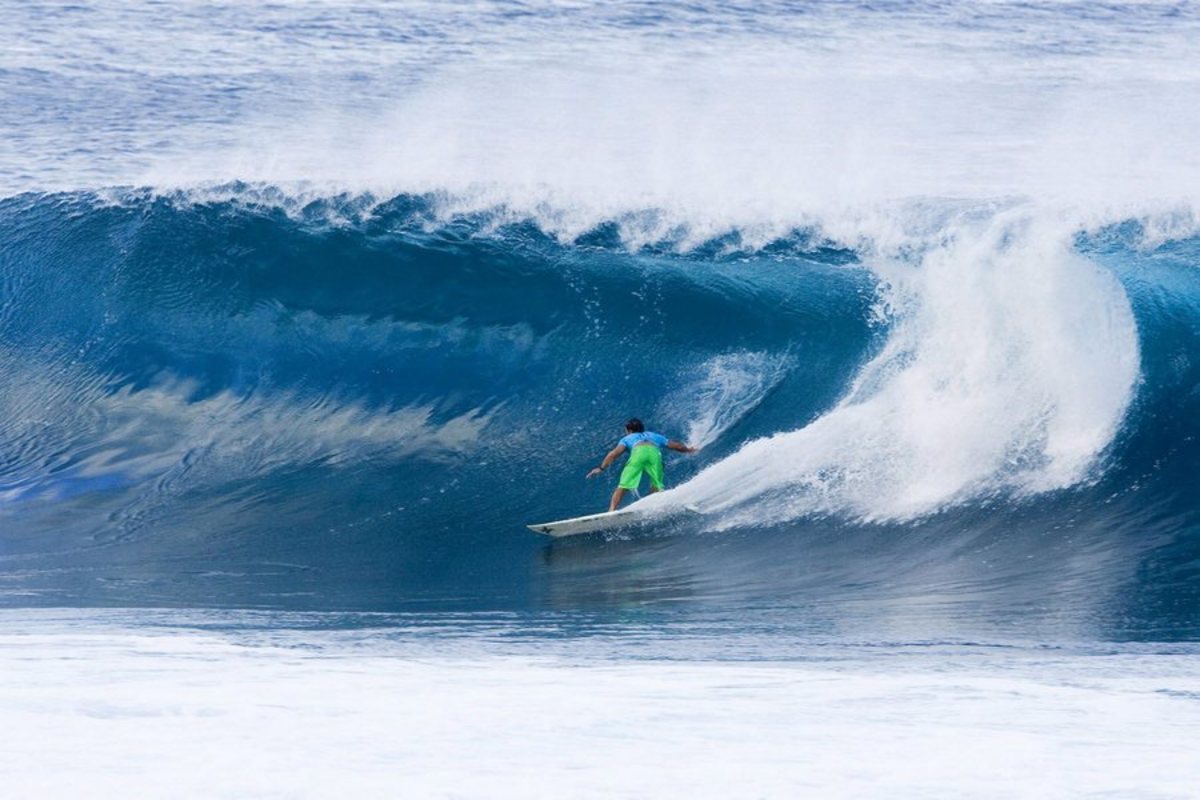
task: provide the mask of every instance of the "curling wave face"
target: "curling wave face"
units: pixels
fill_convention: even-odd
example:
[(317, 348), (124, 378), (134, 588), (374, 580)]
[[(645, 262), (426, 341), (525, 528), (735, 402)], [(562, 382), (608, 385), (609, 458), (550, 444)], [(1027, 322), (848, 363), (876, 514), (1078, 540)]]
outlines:
[[(704, 446), (701, 455), (669, 465), (674, 489), (642, 503), (667, 510), (698, 504), (706, 514), (673, 518), (644, 547), (708, 547), (706, 529), (776, 541), (807, 530), (809, 547), (830, 547), (829, 529), (854, 542), (892, 531), (892, 546), (933, 535), (967, 555), (1008, 535), (1014, 586), (1038, 572), (1020, 564), (1046, 532), (1068, 525), (1089, 530), (1087, 570), (1117, 568), (1128, 581), (1128, 547), (1180, 548), (1174, 587), (1183, 591), (1196, 511), (1185, 484), (1197, 459), (1195, 402), (1198, 238), (1155, 239), (1137, 222), (1084, 231), (1027, 206), (941, 208), (934, 238), (897, 208), (898, 224), (916, 232), (904, 243), (840, 242), (815, 227), (760, 245), (731, 234), (683, 249), (676, 240), (630, 249), (616, 220), (567, 243), (502, 210), (446, 218), (433, 198), (346, 196), (300, 201), (264, 187), (230, 186), (225, 199), (135, 192), (17, 196), (2, 203), (5, 299), (0, 314), (5, 376), (0, 482), (8, 580), (17, 601), (92, 597), (155, 602), (214, 601), (364, 605), (586, 603), (607, 562), (550, 566), (532, 582), (510, 569), (524, 522), (600, 506), (604, 490), (579, 479), (632, 410)], [(688, 597), (790, 595), (798, 586), (748, 565), (760, 543), (730, 564), (717, 559), (721, 588), (689, 580)], [(882, 566), (858, 551), (858, 579), (876, 576)], [(669, 573), (650, 580), (668, 595), (680, 587)]]

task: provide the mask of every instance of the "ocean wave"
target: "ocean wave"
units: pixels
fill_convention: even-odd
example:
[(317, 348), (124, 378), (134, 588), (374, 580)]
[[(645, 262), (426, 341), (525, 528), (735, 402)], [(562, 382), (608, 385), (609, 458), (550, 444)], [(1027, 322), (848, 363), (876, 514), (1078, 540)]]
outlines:
[[(13, 196), (0, 203), (0, 338), (7, 381), (0, 432), (0, 515), (11, 553), (44, 565), (137, 563), (151, 572), (228, 547), (247, 559), (399, 570), (433, 559), (461, 560), (478, 575), (492, 575), (505, 532), (533, 519), (602, 508), (604, 488), (580, 479), (635, 413), (704, 449), (667, 467), (674, 490), (642, 502), (663, 507), (697, 504), (708, 513), (666, 526), (690, 537), (701, 530), (941, 530), (952, 541), (955, 515), (988, 513), (996, 525), (1084, 525), (1123, 542), (1104, 561), (1128, 551), (1127, 532), (1144, 524), (1148, 542), (1185, 542), (1197, 510), (1183, 487), (1197, 462), (1198, 242), (1186, 215), (1083, 219), (1023, 201), (916, 200), (838, 217), (749, 230), (678, 227), (666, 211), (643, 208), (574, 233), (509, 207), (465, 210), (442, 195), (319, 194), (267, 185), (233, 184), (178, 191), (135, 189)], [(435, 569), (412, 580), (435, 594), (466, 589)], [(478, 592), (507, 592), (482, 580)], [(752, 584), (754, 568), (735, 572)]]

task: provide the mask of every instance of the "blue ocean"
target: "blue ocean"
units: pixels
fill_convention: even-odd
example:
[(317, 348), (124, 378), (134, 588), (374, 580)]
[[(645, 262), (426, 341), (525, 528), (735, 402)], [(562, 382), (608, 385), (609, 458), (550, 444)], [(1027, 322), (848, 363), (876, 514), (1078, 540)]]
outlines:
[[(1188, 2), (593, 2), (289, 0), (260, 4), (94, 0), (0, 4), (0, 368), (0, 716), (23, 737), (0, 746), (0, 778), (21, 797), (1194, 797), (1200, 776), (1200, 150), (1200, 8)], [(552, 541), (525, 525), (606, 510), (617, 470), (586, 480), (633, 416), (699, 452), (666, 456), (667, 491), (636, 500), (637, 523), (608, 532)]]

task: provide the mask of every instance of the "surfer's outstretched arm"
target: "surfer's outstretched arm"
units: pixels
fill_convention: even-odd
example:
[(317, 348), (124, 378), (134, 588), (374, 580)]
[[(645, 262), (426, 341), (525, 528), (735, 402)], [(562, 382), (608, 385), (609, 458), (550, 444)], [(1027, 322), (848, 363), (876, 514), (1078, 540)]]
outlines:
[(587, 475), (588, 479), (600, 474), (604, 471), (618, 458), (626, 451), (625, 445), (620, 443), (608, 453), (598, 467), (592, 469)]
[(685, 453), (692, 453), (697, 452), (698, 448), (692, 447), (685, 443), (674, 440), (669, 440), (666, 446), (670, 449)]

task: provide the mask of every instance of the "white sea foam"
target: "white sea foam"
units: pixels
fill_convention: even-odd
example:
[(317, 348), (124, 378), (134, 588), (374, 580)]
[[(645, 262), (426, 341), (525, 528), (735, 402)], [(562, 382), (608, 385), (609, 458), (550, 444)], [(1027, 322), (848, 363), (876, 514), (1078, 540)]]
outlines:
[[(587, 27), (551, 29), (540, 43), (498, 37), (397, 87), (371, 82), (378, 93), (370, 104), (322, 95), (310, 110), (281, 114), (269, 104), (232, 122), (218, 144), (177, 153), (147, 154), (148, 169), (129, 178), (164, 187), (236, 179), (319, 189), (438, 193), (446, 214), (502, 207), (568, 239), (604, 221), (624, 219), (630, 244), (658, 239), (683, 226), (699, 241), (732, 229), (774, 233), (816, 220), (836, 220), (878, 204), (919, 197), (1029, 197), (1080, 210), (1126, 215), (1166, 200), (1197, 206), (1200, 160), (1190, 132), (1200, 128), (1200, 70), (1183, 53), (1191, 18), (1169, 21), (1150, 4), (1104, 25), (1063, 10), (1025, 19), (1025, 34), (991, 35), (984, 49), (969, 17), (911, 19), (906, 14), (847, 10), (834, 18), (778, 13), (774, 20), (794, 38), (727, 32), (717, 46), (680, 19), (663, 39), (595, 37)], [(1073, 51), (1046, 43), (1074, 34), (1082, 40)], [(1001, 3), (997, 13), (1023, 14)], [(628, 216), (646, 208), (658, 214)]]
[(252, 637), (113, 624), (82, 615), (25, 611), (6, 615), (0, 633), (0, 715), (11, 734), (0, 745), (0, 781), (12, 797), (388, 797), (601, 798), (856, 797), (1187, 797), (1200, 780), (1194, 744), (1200, 728), (1196, 655), (1075, 655), (1055, 651), (889, 652), (885, 665), (874, 655), (823, 646), (799, 662), (612, 660), (511, 654), (494, 638), (444, 644), (453, 654), (375, 634), (345, 645), (328, 632), (256, 632)]
[[(513, 15), (504, 3), (410, 3), (392, 10), (341, 0), (318, 0), (231, 11), (182, 2), (170, 16), (121, 2), (88, 7), (86, 27), (20, 4), (0, 10), (0, 31), (27, 44), (0, 54), (0, 67), (51, 76), (12, 93), (9, 148), (0, 154), (0, 185), (13, 190), (142, 183), (162, 187), (237, 180), (315, 187), (317, 191), (438, 192), (452, 209), (504, 206), (566, 236), (637, 209), (656, 208), (665, 227), (686, 223), (700, 236), (720, 230), (785, 227), (859, 210), (866, 204), (922, 196), (1025, 196), (1118, 213), (1166, 198), (1196, 206), (1200, 159), (1191, 134), (1200, 127), (1200, 63), (1193, 57), (1200, 20), (1192, 7), (1162, 0), (1098, 9), (1091, 4), (995, 2), (847, 7), (841, 3), (675, 6), (588, 4), (534, 7)], [(21, 113), (25, 105), (60, 108), (60, 114)], [(130, 79), (116, 84), (102, 67), (123, 71)], [(630, 228), (631, 241), (662, 232)]]
[(807, 224), (862, 217), (865, 209), (917, 197), (1028, 197), (1119, 219), (1171, 202), (1197, 207), (1200, 161), (1188, 131), (1200, 127), (1194, 82), (1143, 83), (1131, 78), (1050, 85), (1032, 79), (1010, 86), (1001, 80), (933, 79), (901, 64), (889, 75), (847, 75), (837, 62), (790, 64), (786, 52), (770, 67), (728, 56), (665, 65), (645, 58), (620, 71), (600, 64), (515, 66), (480, 63), (447, 69), (383, 108), (289, 124), (263, 119), (245, 123), (233, 145), (164, 159), (135, 179), (162, 187), (239, 179), (328, 192), (349, 189), (387, 196), (401, 192), (436, 193), (445, 215), (502, 209), (569, 240), (602, 222), (618, 220), (631, 247), (689, 232), (685, 245), (736, 230), (765, 239)]

